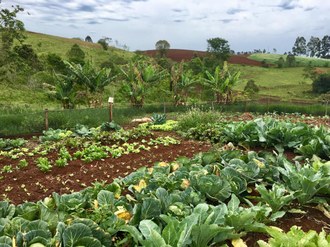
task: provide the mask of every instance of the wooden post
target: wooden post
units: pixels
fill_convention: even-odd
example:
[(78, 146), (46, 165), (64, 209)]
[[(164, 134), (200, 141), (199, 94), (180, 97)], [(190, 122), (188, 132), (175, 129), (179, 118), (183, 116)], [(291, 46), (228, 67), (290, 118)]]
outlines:
[(48, 113), (48, 109), (45, 109), (45, 120), (44, 118), (45, 122), (45, 130), (47, 131), (49, 128)]
[(113, 119), (113, 103), (109, 103), (109, 119), (111, 123)]

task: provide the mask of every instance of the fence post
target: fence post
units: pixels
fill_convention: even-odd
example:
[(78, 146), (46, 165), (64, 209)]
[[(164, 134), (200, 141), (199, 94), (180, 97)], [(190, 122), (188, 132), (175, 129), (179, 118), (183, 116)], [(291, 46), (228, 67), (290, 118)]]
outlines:
[(44, 116), (45, 114), (45, 120), (44, 118), (45, 122), (45, 130), (47, 131), (49, 127), (48, 116), (48, 109), (45, 109)]

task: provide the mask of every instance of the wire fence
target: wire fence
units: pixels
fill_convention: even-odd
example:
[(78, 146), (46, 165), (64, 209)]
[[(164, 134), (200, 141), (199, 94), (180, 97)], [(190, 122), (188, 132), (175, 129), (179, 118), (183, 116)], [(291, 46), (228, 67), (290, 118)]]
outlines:
[[(110, 120), (110, 116), (109, 107), (101, 108), (70, 109), (64, 110), (50, 110), (26, 111), (23, 110), (6, 112), (0, 112), (0, 137), (28, 134), (33, 134), (42, 133), (46, 128), (59, 129), (68, 129), (73, 128), (78, 124), (82, 124), (91, 127), (95, 127)], [(317, 115), (328, 115), (328, 104), (301, 104), (297, 103), (293, 104), (289, 102), (269, 102), (263, 103), (250, 101), (245, 102), (237, 102), (233, 104), (224, 105), (211, 102), (178, 106), (174, 106), (172, 103), (154, 104), (149, 104), (140, 108), (132, 107), (128, 105), (114, 105), (112, 111), (113, 121), (121, 125), (129, 123), (134, 118), (144, 116), (151, 116), (152, 113), (163, 113), (184, 112), (195, 107), (205, 111), (212, 110), (227, 112), (256, 112), (263, 113), (267, 112), (286, 113), (297, 113)]]

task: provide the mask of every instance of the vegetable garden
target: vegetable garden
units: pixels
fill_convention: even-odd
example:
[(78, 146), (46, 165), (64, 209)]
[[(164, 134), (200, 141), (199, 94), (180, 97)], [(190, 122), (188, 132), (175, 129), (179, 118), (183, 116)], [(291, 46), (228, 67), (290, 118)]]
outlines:
[(189, 114), (183, 114), (177, 121), (169, 120), (165, 121), (164, 117), (153, 115), (158, 124), (149, 123), (122, 128), (114, 123), (106, 123), (96, 129), (80, 125), (70, 130), (47, 130), (40, 138), (22, 139), (0, 139), (0, 185), (2, 200), (0, 204), (0, 246), (182, 246), (330, 246), (330, 208), (329, 204), (330, 186), (330, 133), (322, 118), (293, 115), (288, 116), (270, 115), (259, 116), (249, 115), (249, 121), (239, 116), (225, 116), (214, 120), (216, 114), (210, 112), (191, 122), (187, 120)]

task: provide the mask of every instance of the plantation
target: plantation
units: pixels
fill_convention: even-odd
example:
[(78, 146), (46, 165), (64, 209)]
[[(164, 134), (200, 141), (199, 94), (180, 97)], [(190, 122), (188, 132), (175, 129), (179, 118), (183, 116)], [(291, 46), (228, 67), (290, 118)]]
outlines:
[(108, 123), (96, 128), (90, 128), (80, 125), (71, 130), (51, 129), (38, 138), (24, 139), (0, 139), (1, 187), (2, 191), (0, 241), (4, 246), (33, 246), (37, 244), (43, 246), (154, 246), (329, 246), (329, 209), (330, 177), (328, 160), (330, 155), (329, 131), (325, 126), (327, 119), (301, 115), (266, 115), (262, 116), (226, 114), (193, 110), (180, 116), (177, 121), (166, 120), (159, 115), (153, 115), (154, 122), (121, 128), (114, 123)]

